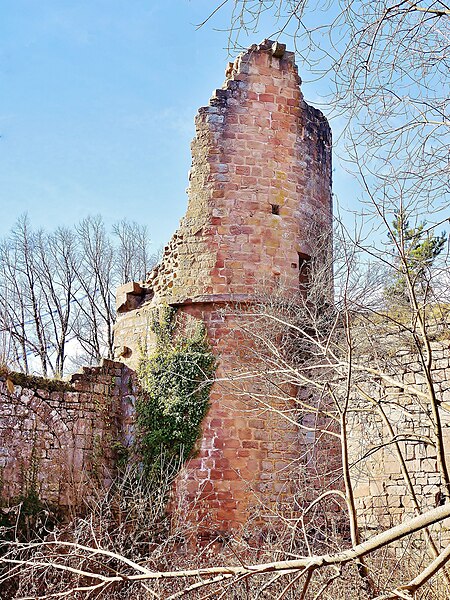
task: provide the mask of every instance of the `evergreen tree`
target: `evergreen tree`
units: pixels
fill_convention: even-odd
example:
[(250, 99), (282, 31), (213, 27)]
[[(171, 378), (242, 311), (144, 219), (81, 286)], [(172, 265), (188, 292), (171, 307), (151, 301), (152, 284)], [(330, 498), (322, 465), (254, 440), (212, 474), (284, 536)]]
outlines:
[(402, 211), (398, 211), (392, 224), (391, 243), (394, 247), (397, 255), (393, 281), (386, 286), (385, 293), (388, 300), (404, 303), (410, 303), (410, 294), (407, 282), (409, 278), (415, 291), (423, 297), (429, 287), (429, 272), (435, 260), (443, 250), (447, 237), (445, 231), (436, 236), (432, 228), (426, 228), (427, 222), (423, 221), (416, 226), (410, 227), (409, 222)]

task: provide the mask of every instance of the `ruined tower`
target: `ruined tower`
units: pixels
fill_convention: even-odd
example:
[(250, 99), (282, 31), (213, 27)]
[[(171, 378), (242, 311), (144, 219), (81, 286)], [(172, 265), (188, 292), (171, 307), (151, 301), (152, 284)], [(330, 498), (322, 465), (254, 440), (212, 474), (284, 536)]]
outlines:
[(252, 400), (252, 392), (260, 390), (259, 383), (251, 380), (237, 392), (235, 384), (236, 373), (246, 370), (246, 356), (237, 314), (227, 308), (251, 304), (261, 289), (282, 284), (286, 290), (298, 290), (302, 278), (301, 271), (317, 236), (331, 237), (332, 212), (331, 197), (331, 135), (329, 125), (322, 113), (304, 102), (293, 52), (287, 52), (282, 44), (266, 41), (250, 48), (229, 65), (223, 87), (215, 91), (208, 106), (200, 108), (195, 121), (196, 135), (192, 144), (192, 167), (189, 174), (188, 203), (187, 212), (165, 250), (162, 260), (144, 284), (130, 283), (119, 289), (117, 297), (118, 313), (116, 332), (118, 355), (133, 368), (139, 359), (139, 342), (147, 334), (149, 310), (163, 302), (204, 321), (213, 350), (218, 358), (217, 381), (212, 388), (210, 409), (204, 423), (198, 456), (190, 461), (186, 472), (180, 475), (177, 488), (184, 491), (187, 504), (199, 518), (207, 515), (209, 528), (222, 532), (244, 524), (255, 504), (270, 507), (290, 498), (288, 465), (297, 455), (298, 434), (295, 425)]

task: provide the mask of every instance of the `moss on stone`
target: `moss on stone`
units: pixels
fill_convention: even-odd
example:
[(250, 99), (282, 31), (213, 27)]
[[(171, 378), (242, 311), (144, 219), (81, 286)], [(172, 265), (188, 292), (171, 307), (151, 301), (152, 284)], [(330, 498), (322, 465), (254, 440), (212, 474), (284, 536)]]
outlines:
[(0, 367), (0, 381), (5, 381), (8, 379), (13, 382), (14, 385), (35, 390), (43, 390), (51, 392), (60, 392), (71, 391), (74, 389), (71, 383), (61, 380), (44, 378), (39, 376), (29, 375), (23, 373), (11, 371), (4, 367)]

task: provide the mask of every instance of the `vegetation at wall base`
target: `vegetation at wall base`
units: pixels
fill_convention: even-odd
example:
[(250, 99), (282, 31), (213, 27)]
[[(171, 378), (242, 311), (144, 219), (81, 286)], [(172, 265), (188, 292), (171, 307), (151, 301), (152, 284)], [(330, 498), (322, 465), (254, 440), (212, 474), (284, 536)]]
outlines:
[(144, 351), (138, 370), (138, 376), (143, 392), (136, 405), (138, 431), (137, 448), (146, 477), (156, 483), (162, 479), (166, 481), (172, 480), (181, 466), (194, 452), (195, 445), (201, 431), (201, 424), (209, 405), (209, 396), (215, 370), (216, 362), (208, 343), (204, 324), (196, 321), (181, 322), (177, 319), (175, 310), (167, 305), (155, 309), (150, 327), (155, 339), (155, 348), (147, 355)]
[(46, 502), (40, 497), (39, 478), (40, 463), (37, 456), (36, 441), (36, 432), (31, 452), (30, 462), (27, 468), (21, 465), (21, 475), (22, 485), (19, 495), (4, 502), (3, 497), (3, 489), (6, 483), (0, 469), (0, 555), (3, 544), (8, 541), (30, 542), (34, 540), (42, 540), (62, 518), (62, 513), (59, 507)]

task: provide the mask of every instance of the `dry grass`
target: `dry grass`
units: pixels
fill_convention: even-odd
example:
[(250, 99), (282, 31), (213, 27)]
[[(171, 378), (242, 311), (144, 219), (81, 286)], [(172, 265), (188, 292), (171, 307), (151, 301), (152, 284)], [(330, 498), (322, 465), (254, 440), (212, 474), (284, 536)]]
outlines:
[[(92, 498), (83, 515), (78, 515), (65, 525), (45, 534), (36, 545), (3, 546), (3, 559), (17, 560), (20, 564), (4, 564), (3, 575), (0, 579), (0, 599), (5, 600), (24, 598), (70, 598), (75, 600), (88, 598), (145, 600), (153, 598), (167, 599), (176, 595), (194, 600), (207, 599), (265, 600), (274, 599), (298, 600), (301, 596), (307, 575), (297, 572), (289, 574), (268, 573), (263, 575), (243, 576), (195, 588), (204, 578), (198, 576), (187, 579), (159, 580), (145, 583), (120, 581), (95, 589), (76, 591), (79, 587), (89, 587), (99, 582), (79, 573), (58, 569), (54, 565), (109, 576), (114, 573), (131, 574), (137, 570), (117, 557), (121, 556), (154, 571), (170, 571), (215, 566), (261, 563), (292, 558), (307, 553), (304, 537), (305, 531), (298, 530), (297, 534), (281, 520), (271, 530), (248, 526), (252, 534), (226, 539), (198, 540), (187, 520), (176, 514), (177, 529), (173, 530), (173, 522), (164, 513), (166, 494), (154, 494), (135, 472), (129, 471), (108, 491)], [(368, 591), (354, 563), (340, 568), (328, 567), (315, 571), (304, 600), (368, 600), (412, 579), (429, 561), (422, 547), (412, 543), (400, 554), (387, 550), (379, 551), (367, 561), (377, 594)], [(313, 546), (310, 550), (320, 553), (348, 547), (341, 534), (324, 528), (322, 518), (320, 531), (310, 523), (307, 533)], [(414, 597), (418, 600), (450, 600), (450, 592), (440, 578), (435, 578)], [(81, 546), (109, 551), (115, 555), (102, 556)]]

